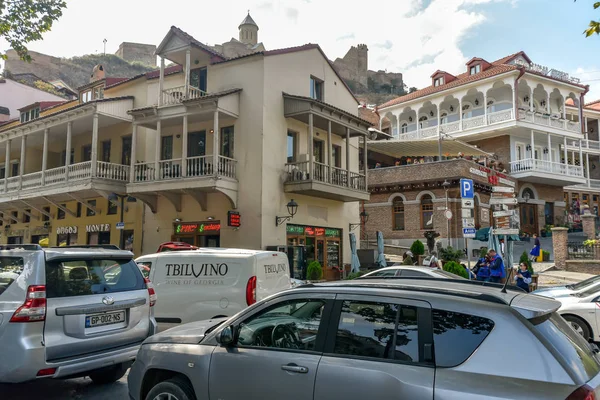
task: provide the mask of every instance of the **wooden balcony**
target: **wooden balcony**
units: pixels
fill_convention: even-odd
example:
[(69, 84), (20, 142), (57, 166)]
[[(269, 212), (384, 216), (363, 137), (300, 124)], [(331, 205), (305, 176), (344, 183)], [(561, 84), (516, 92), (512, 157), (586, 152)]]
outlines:
[(366, 184), (366, 175), (331, 166), (314, 161), (312, 171), (309, 171), (309, 161), (286, 163), (286, 180), (284, 184), (285, 192), (303, 194), (316, 197), (341, 201), (346, 202), (369, 200), (369, 195)]

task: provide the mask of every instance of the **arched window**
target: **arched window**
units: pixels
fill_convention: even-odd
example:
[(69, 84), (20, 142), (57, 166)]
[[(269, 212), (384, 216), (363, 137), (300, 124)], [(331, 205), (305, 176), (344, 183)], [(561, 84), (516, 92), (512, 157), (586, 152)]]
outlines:
[(407, 133), (408, 131), (408, 127), (407, 123), (403, 123), (401, 126), (401, 133)]
[(433, 203), (431, 195), (423, 195), (420, 200), (421, 216), (421, 229), (429, 229), (433, 228)]
[(535, 199), (535, 196), (533, 191), (529, 188), (525, 188), (522, 193), (522, 198), (533, 199)]
[(393, 224), (393, 230), (399, 231), (403, 231), (405, 229), (404, 206), (403, 199), (397, 196), (393, 201), (392, 210), (393, 214), (392, 218)]
[(462, 106), (463, 118), (463, 119), (472, 117), (472, 109), (470, 105), (471, 104), (466, 104)]
[(448, 121), (448, 113), (446, 112), (442, 112), (440, 116), (440, 124), (446, 124)]
[(423, 116), (419, 118), (419, 126), (420, 128), (427, 127), (428, 125), (426, 121), (428, 120), (428, 118), (427, 116)]

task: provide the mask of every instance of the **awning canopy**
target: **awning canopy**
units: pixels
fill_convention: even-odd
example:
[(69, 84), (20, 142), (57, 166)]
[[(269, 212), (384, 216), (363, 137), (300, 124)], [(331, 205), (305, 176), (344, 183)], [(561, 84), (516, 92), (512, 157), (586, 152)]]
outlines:
[[(368, 141), (367, 146), (368, 150), (386, 155), (391, 157), (398, 158), (405, 156), (439, 156), (439, 148), (437, 140), (416, 140), (412, 141), (404, 140), (380, 140), (376, 141)], [(456, 140), (442, 140), (442, 155), (448, 154), (454, 157), (461, 153), (466, 156), (491, 157), (494, 155), (475, 146)]]

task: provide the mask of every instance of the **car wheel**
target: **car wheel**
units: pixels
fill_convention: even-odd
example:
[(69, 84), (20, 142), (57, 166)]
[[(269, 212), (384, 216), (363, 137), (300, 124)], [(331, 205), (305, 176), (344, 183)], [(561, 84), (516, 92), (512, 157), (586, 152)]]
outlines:
[(563, 318), (568, 321), (572, 328), (583, 337), (586, 341), (590, 340), (592, 335), (588, 326), (585, 321), (578, 317), (567, 315)]
[(112, 383), (117, 381), (123, 377), (127, 371), (130, 365), (129, 363), (127, 364), (122, 363), (115, 366), (110, 367), (97, 370), (89, 374), (90, 379), (96, 384), (107, 384)]
[(144, 400), (196, 400), (193, 389), (187, 380), (178, 377), (176, 377), (157, 384), (152, 388)]

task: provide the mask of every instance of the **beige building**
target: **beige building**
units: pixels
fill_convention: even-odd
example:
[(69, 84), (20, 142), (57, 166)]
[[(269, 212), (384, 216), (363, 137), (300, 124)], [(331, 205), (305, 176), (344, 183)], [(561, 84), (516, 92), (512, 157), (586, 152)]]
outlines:
[[(202, 246), (238, 247), (260, 249), (272, 246), (305, 245), (309, 259), (319, 259), (333, 275), (332, 268), (350, 262), (349, 227), (358, 220), (359, 202), (368, 200), (365, 165), (358, 156), (370, 123), (358, 118), (358, 103), (316, 44), (255, 53), (231, 60), (173, 26), (157, 49), (161, 64), (160, 70), (125, 80), (96, 75), (97, 80), (80, 89), (85, 98), (44, 111), (33, 122), (8, 124), (0, 129), (0, 152), (5, 153), (9, 176), (0, 185), (0, 203), (7, 228), (0, 241), (31, 241), (34, 217), (37, 229), (44, 229), (51, 245), (58, 244), (77, 226), (77, 242), (119, 243), (120, 232), (125, 230), (124, 245), (130, 243), (137, 254), (153, 253), (164, 241), (179, 240)], [(290, 219), (287, 206), (293, 199), (298, 206), (295, 215)], [(118, 230), (121, 203), (124, 207), (124, 230)]]

